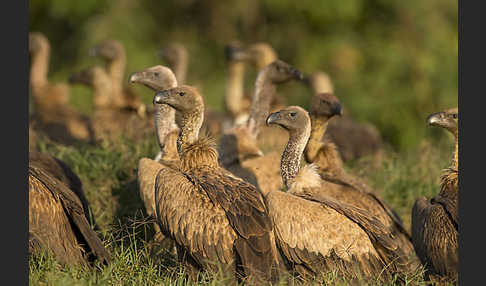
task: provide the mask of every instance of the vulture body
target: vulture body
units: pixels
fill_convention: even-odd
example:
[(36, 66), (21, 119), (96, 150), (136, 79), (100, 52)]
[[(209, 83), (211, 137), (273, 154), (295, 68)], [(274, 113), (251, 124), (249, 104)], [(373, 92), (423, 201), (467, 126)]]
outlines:
[(344, 167), (336, 145), (328, 140), (322, 141), (323, 135), (327, 132), (327, 128), (331, 118), (337, 115), (341, 115), (341, 106), (339, 100), (333, 95), (329, 93), (321, 93), (313, 96), (310, 109), (310, 115), (312, 123), (311, 135), (304, 151), (304, 157), (306, 162), (314, 164), (318, 168), (318, 172), (322, 180), (325, 187), (323, 192), (338, 201), (344, 203), (366, 210), (374, 217), (382, 223), (395, 237), (398, 246), (404, 250), (410, 258), (410, 262), (415, 268), (421, 265), (414, 255), (414, 249), (410, 235), (403, 225), (402, 221), (398, 215), (386, 202), (373, 192), (371, 188), (364, 183), (358, 178), (346, 172)]
[[(67, 177), (68, 172), (58, 170), (58, 166), (66, 166), (57, 161), (53, 165), (43, 159), (35, 159), (30, 157), (28, 181), (29, 185), (29, 253), (37, 255), (46, 250), (53, 255), (60, 263), (69, 264), (88, 265), (94, 258), (104, 262), (110, 262), (110, 256), (99, 237), (89, 224), (84, 202), (87, 203), (81, 191), (69, 188), (69, 184), (77, 184), (75, 179)], [(62, 181), (56, 178), (59, 176)]]
[(106, 140), (111, 141), (115, 141), (121, 136), (136, 140), (148, 136), (153, 132), (154, 125), (153, 121), (146, 117), (141, 117), (129, 107), (120, 107), (115, 101), (112, 80), (107, 72), (102, 67), (94, 66), (73, 74), (69, 79), (70, 84), (82, 84), (92, 89), (93, 93), (93, 100), (94, 110), (91, 118), (94, 134), (94, 138), (98, 141)]
[(454, 135), (455, 141), (455, 147), (451, 164), (448, 168), (444, 169), (441, 179), (440, 191), (438, 195), (429, 200), (423, 197), (419, 198), (415, 203), (412, 210), (412, 238), (416, 253), (424, 265), (426, 265), (428, 275), (442, 279), (457, 281), (458, 275), (458, 195), (458, 108), (453, 108), (442, 112), (431, 114), (426, 121), (429, 125), (441, 127), (446, 129)]
[[(270, 110), (272, 100), (275, 96), (277, 84), (281, 84), (293, 79), (298, 80), (302, 78), (302, 73), (290, 65), (280, 60), (277, 60), (263, 68), (258, 75), (255, 85), (255, 91), (251, 109), (250, 115), (246, 122), (235, 126), (224, 133), (220, 140), (218, 147), (220, 154), (220, 162), (224, 168), (260, 189), (271, 190), (280, 189), (282, 185), (278, 163), (280, 159), (280, 153), (273, 151), (263, 155), (258, 146), (258, 137), (260, 133), (267, 133), (284, 138), (285, 134), (280, 130), (273, 130), (265, 126), (265, 120)], [(265, 131), (260, 131), (263, 127)]]
[[(358, 122), (348, 114), (344, 114), (340, 119), (329, 122), (325, 136), (321, 139), (330, 141), (337, 145), (341, 157), (345, 162), (351, 160), (357, 159), (366, 156), (378, 156), (381, 151), (383, 145), (381, 135), (378, 129), (374, 126), (368, 123)], [(306, 80), (314, 95), (321, 93), (334, 93), (333, 83), (327, 74), (321, 71), (317, 71), (310, 75)]]
[(350, 278), (364, 277), (374, 279), (379, 276), (390, 278), (394, 274), (401, 274), (410, 270), (407, 263), (406, 255), (396, 242), (392, 233), (367, 211), (338, 201), (325, 195), (325, 188), (314, 165), (308, 165), (303, 168), (299, 167), (303, 151), (309, 138), (311, 124), (309, 116), (305, 110), (295, 105), (270, 115), (267, 119), (267, 124), (279, 125), (289, 132), (289, 140), (283, 152), (280, 165), (283, 182), (288, 189), (287, 193), (276, 190), (264, 193), (269, 211), (270, 216), (273, 220), (278, 247), (289, 269), (301, 275), (304, 279), (330, 271), (337, 270), (340, 274)]
[(195, 87), (182, 86), (164, 91), (157, 92), (154, 98), (155, 104), (167, 104), (176, 110), (176, 121), (180, 129), (177, 145), (180, 161), (180, 168), (176, 169), (165, 166), (158, 173), (155, 190), (155, 204), (158, 222), (163, 233), (175, 240), (179, 259), (191, 270), (197, 271), (201, 270), (216, 271), (220, 265), (225, 272), (234, 273), (236, 278), (245, 280), (259, 285), (273, 280), (278, 262), (275, 242), (272, 230), (272, 225), (262, 194), (252, 185), (233, 175), (218, 165), (218, 154), (211, 139), (204, 137), (199, 138), (198, 133), (204, 119), (204, 102)]
[(48, 73), (50, 54), (50, 45), (48, 40), (43, 34), (36, 32), (29, 33), (29, 53), (31, 57), (30, 74), (30, 87), (32, 94), (33, 112), (29, 125), (29, 137), (31, 139), (35, 139), (28, 145), (34, 145), (36, 137), (40, 134), (46, 134), (48, 138), (54, 141), (65, 144), (73, 144), (79, 141), (91, 141), (93, 133), (88, 118), (80, 114), (69, 105), (70, 89), (68, 85), (64, 83), (52, 83), (48, 81)]

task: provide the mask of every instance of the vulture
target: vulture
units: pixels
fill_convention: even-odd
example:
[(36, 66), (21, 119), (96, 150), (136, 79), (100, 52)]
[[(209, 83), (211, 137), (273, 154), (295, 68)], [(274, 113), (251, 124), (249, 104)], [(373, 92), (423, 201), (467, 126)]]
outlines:
[(29, 154), (29, 171), (28, 175), (29, 191), (29, 253), (35, 256), (46, 251), (55, 257), (61, 264), (80, 265), (87, 265), (96, 259), (105, 263), (110, 263), (110, 255), (95, 231), (90, 226), (88, 214), (88, 205), (82, 189), (79, 179), (62, 161), (44, 154)]
[(417, 254), (423, 264), (426, 265), (427, 273), (430, 278), (435, 277), (440, 279), (457, 280), (458, 276), (458, 195), (458, 107), (429, 115), (427, 119), (427, 124), (433, 126), (441, 127), (452, 133), (455, 139), (455, 146), (450, 166), (444, 169), (441, 177), (440, 190), (439, 194), (433, 198), (429, 200), (423, 197), (417, 199), (412, 210), (412, 240)]
[(117, 140), (121, 135), (135, 140), (153, 134), (154, 122), (146, 117), (141, 117), (131, 109), (127, 107), (121, 107), (116, 104), (116, 100), (113, 94), (113, 85), (109, 75), (104, 68), (97, 66), (93, 66), (71, 75), (68, 81), (72, 84), (79, 84), (84, 85), (92, 89), (93, 93), (93, 102), (94, 110), (91, 118), (91, 122), (93, 129), (95, 139), (98, 141), (106, 140), (111, 141)]
[(79, 113), (69, 105), (70, 89), (68, 85), (64, 83), (51, 83), (48, 79), (48, 73), (50, 54), (50, 45), (46, 36), (38, 32), (31, 32), (29, 35), (29, 53), (31, 61), (30, 68), (30, 88), (32, 96), (33, 109), (33, 113), (29, 121), (29, 138), (34, 140), (28, 144), (31, 150), (35, 144), (35, 139), (41, 134), (45, 134), (50, 139), (57, 142), (65, 144), (73, 144), (79, 141), (92, 142), (93, 131), (88, 118)]
[(133, 90), (126, 86), (124, 86), (125, 80), (126, 53), (124, 47), (119, 41), (111, 39), (106, 39), (91, 49), (89, 54), (102, 58), (106, 64), (106, 71), (109, 75), (111, 86), (111, 105), (121, 109), (128, 109), (134, 111), (143, 119), (146, 115), (146, 107), (141, 98)]
[(336, 145), (329, 141), (322, 141), (331, 118), (337, 115), (341, 115), (342, 107), (337, 97), (330, 93), (321, 93), (313, 96), (311, 101), (310, 110), (310, 116), (312, 124), (310, 138), (304, 150), (304, 157), (306, 162), (315, 165), (324, 185), (325, 185), (322, 192), (338, 201), (344, 203), (367, 210), (370, 214), (382, 223), (387, 230), (395, 236), (396, 243), (409, 256), (412, 267), (419, 267), (420, 263), (414, 255), (414, 249), (410, 235), (404, 227), (401, 219), (395, 211), (369, 187), (358, 178), (350, 174), (345, 170)]
[[(291, 80), (300, 80), (303, 76), (301, 72), (291, 65), (280, 60), (276, 60), (260, 71), (257, 77), (255, 85), (255, 91), (252, 103), (250, 115), (246, 122), (235, 126), (224, 133), (220, 140), (218, 147), (220, 154), (220, 162), (224, 168), (260, 189), (265, 189), (269, 190), (278, 189), (282, 187), (278, 165), (280, 158), (280, 153), (273, 151), (264, 155), (258, 146), (257, 138), (260, 133), (270, 133), (281, 137), (285, 136), (280, 129), (278, 132), (272, 132), (272, 129), (265, 126), (265, 120), (270, 111), (270, 104), (276, 93), (277, 84), (282, 84)], [(264, 128), (264, 132), (259, 131)]]
[(288, 142), (282, 154), (280, 165), (282, 179), (287, 190), (283, 192), (279, 190), (264, 191), (268, 211), (273, 222), (277, 246), (288, 268), (305, 279), (334, 270), (349, 278), (364, 277), (374, 279), (378, 277), (389, 278), (395, 274), (400, 275), (409, 271), (406, 255), (397, 243), (393, 234), (377, 219), (370, 213), (365, 210), (338, 201), (326, 195), (324, 186), (315, 166), (311, 164), (300, 169), (300, 163), (303, 153), (311, 132), (311, 121), (308, 114), (303, 108), (296, 106), (291, 106), (277, 112), (270, 114), (266, 120), (267, 125), (275, 125), (280, 126), (288, 132), (289, 136)]
[(262, 194), (254, 186), (235, 176), (221, 167), (218, 162), (218, 153), (211, 138), (198, 135), (204, 118), (204, 101), (196, 88), (183, 85), (178, 87), (156, 92), (154, 99), (154, 104), (167, 104), (176, 110), (176, 122), (180, 129), (177, 141), (177, 148), (180, 159), (179, 169), (163, 165), (157, 175), (155, 189), (155, 205), (157, 220), (164, 235), (171, 237), (176, 243), (179, 260), (187, 267), (188, 272), (194, 275), (200, 270), (215, 271), (219, 269), (234, 274), (235, 279), (246, 281), (252, 284), (263, 284), (276, 280), (279, 266), (275, 240), (272, 230), (272, 224)]
[[(138, 163), (137, 174), (140, 195), (144, 203), (147, 215), (156, 218), (154, 197), (155, 191), (155, 182), (158, 171), (162, 168), (161, 164), (169, 166), (174, 169), (178, 169), (180, 160), (177, 152), (176, 143), (179, 131), (178, 127), (175, 123), (175, 110), (167, 105), (154, 103), (155, 107), (155, 114), (154, 112), (156, 137), (160, 147), (160, 151), (154, 160), (147, 158), (141, 158)], [(175, 76), (171, 69), (161, 65), (157, 65), (138, 72), (133, 73), (129, 78), (130, 83), (136, 83), (144, 85), (154, 91), (163, 90), (176, 87), (178, 84)], [(171, 239), (163, 235), (157, 223), (154, 223), (155, 234), (154, 240), (169, 249), (173, 249), (173, 243)]]
[[(350, 114), (343, 114), (340, 120), (331, 121), (328, 126), (324, 140), (329, 140), (337, 145), (340, 155), (344, 162), (360, 158), (366, 156), (378, 156), (383, 146), (381, 135), (378, 129), (374, 126), (368, 123), (357, 122)], [(305, 79), (305, 81), (312, 91), (314, 95), (321, 93), (334, 93), (333, 85), (329, 76), (325, 73), (320, 71), (316, 71)]]

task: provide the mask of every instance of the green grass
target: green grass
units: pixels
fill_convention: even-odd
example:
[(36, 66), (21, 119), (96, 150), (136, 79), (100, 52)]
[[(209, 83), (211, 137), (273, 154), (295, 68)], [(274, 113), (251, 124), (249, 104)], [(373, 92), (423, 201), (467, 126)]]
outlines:
[[(151, 137), (135, 143), (121, 137), (118, 142), (106, 143), (96, 146), (81, 144), (74, 146), (63, 146), (41, 140), (40, 151), (51, 154), (65, 161), (81, 178), (93, 215), (101, 229), (101, 235), (105, 245), (112, 255), (113, 262), (107, 267), (96, 264), (93, 268), (61, 267), (55, 260), (48, 256), (31, 258), (29, 264), (29, 279), (31, 285), (217, 285), (226, 284), (224, 276), (220, 273), (203, 275), (200, 282), (188, 281), (175, 259), (169, 254), (152, 246), (151, 240), (154, 233), (151, 221), (147, 216), (138, 193), (138, 186), (136, 180), (136, 168), (138, 160), (143, 157), (153, 157), (157, 151), (157, 144)], [(417, 150), (405, 153), (396, 153), (386, 149), (379, 164), (372, 164), (367, 157), (347, 164), (348, 170), (362, 177), (397, 211), (403, 220), (407, 229), (410, 229), (410, 218), (411, 210), (416, 198), (420, 196), (430, 197), (438, 193), (440, 170), (449, 164), (452, 147), (452, 140), (443, 140), (438, 143), (424, 139)], [(324, 285), (349, 285), (348, 281), (344, 280), (335, 273), (328, 273), (324, 279)], [(409, 285), (425, 285), (421, 269), (413, 276), (408, 278)], [(281, 284), (300, 285), (298, 281), (291, 280)], [(366, 284), (361, 280), (360, 285), (381, 285), (378, 283)]]

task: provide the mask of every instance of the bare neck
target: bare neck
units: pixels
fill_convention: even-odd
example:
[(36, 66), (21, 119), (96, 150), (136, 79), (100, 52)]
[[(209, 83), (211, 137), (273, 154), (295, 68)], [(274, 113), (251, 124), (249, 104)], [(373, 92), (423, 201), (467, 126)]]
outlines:
[(31, 87), (35, 90), (43, 87), (49, 82), (47, 78), (49, 65), (49, 59), (50, 55), (48, 46), (41, 49), (38, 53), (33, 56), (30, 68), (30, 83)]
[(234, 118), (241, 113), (242, 104), (244, 87), (244, 74), (245, 68), (244, 63), (240, 62), (229, 62), (227, 66), (228, 66), (228, 77), (226, 89), (225, 100), (226, 109), (231, 112), (231, 113)]
[(181, 155), (184, 149), (188, 146), (192, 144), (198, 139), (199, 131), (201, 127), (204, 120), (204, 113), (202, 108), (197, 108), (193, 111), (189, 112), (180, 113), (176, 115), (176, 121), (180, 129), (179, 136), (177, 142), (177, 149), (179, 154)]
[(458, 169), (458, 136), (457, 131), (454, 135), (455, 139), (455, 144), (452, 161), (451, 164), (451, 168), (457, 171)]
[(126, 64), (126, 57), (124, 52), (121, 52), (120, 56), (110, 62), (109, 62), (107, 67), (110, 77), (112, 81), (114, 91), (117, 92), (121, 91), (123, 87), (124, 75), (125, 68)]
[(309, 141), (305, 149), (305, 158), (308, 163), (312, 163), (315, 159), (319, 150), (319, 147), (322, 146), (322, 139), (327, 129), (328, 124), (330, 120), (326, 118), (322, 118), (312, 115), (311, 116), (311, 132)]
[(289, 136), (289, 140), (284, 150), (281, 158), (281, 162), (280, 166), (282, 179), (285, 186), (289, 189), (296, 177), (300, 169), (300, 163), (303, 151), (309, 139), (310, 133), (310, 128), (306, 128), (298, 131), (290, 132)]
[(186, 57), (180, 57), (170, 68), (173, 70), (177, 80), (178, 84), (183, 85), (185, 82), (187, 72), (187, 68), (188, 62)]
[(165, 142), (167, 135), (178, 127), (175, 124), (175, 110), (171, 107), (165, 104), (155, 104), (155, 112), (154, 117), (155, 121), (156, 135), (158, 142), (162, 152), (164, 152)]
[(251, 134), (256, 138), (258, 135), (260, 128), (264, 123), (269, 113), (270, 109), (270, 105), (272, 100), (276, 94), (276, 85), (269, 81), (264, 71), (260, 71), (257, 77), (254, 95), (252, 101), (250, 113), (247, 123), (249, 129)]

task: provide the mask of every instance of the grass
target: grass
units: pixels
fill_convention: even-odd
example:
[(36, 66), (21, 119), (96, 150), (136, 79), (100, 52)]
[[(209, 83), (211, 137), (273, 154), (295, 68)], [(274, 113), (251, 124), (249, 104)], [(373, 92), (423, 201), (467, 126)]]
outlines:
[[(154, 233), (152, 222), (147, 216), (138, 193), (138, 186), (136, 180), (136, 168), (138, 160), (143, 157), (153, 157), (157, 151), (157, 144), (151, 137), (135, 143), (121, 137), (117, 142), (110, 143), (106, 142), (97, 146), (82, 144), (74, 146), (65, 146), (42, 140), (39, 145), (40, 151), (51, 154), (65, 161), (81, 178), (93, 215), (101, 229), (101, 235), (105, 245), (112, 255), (113, 262), (108, 267), (95, 264), (94, 268), (63, 267), (47, 255), (29, 258), (29, 281), (31, 285), (218, 285), (225, 284), (225, 277), (220, 273), (203, 275), (199, 282), (188, 281), (181, 268), (170, 254), (152, 247), (151, 240)], [(379, 164), (371, 164), (370, 159), (366, 158), (347, 163), (348, 170), (363, 177), (399, 214), (409, 230), (412, 205), (419, 196), (432, 197), (438, 192), (440, 170), (449, 164), (453, 140), (443, 140), (436, 143), (424, 139), (416, 151), (405, 153), (396, 153), (387, 148)], [(329, 273), (324, 276), (323, 285), (349, 285), (349, 281), (344, 280), (336, 273)], [(415, 275), (409, 278), (408, 285), (425, 285), (421, 268)], [(291, 279), (280, 285), (298, 285), (302, 283)], [(360, 281), (360, 285), (381, 285), (376, 283)], [(389, 285), (395, 285), (391, 280)]]

